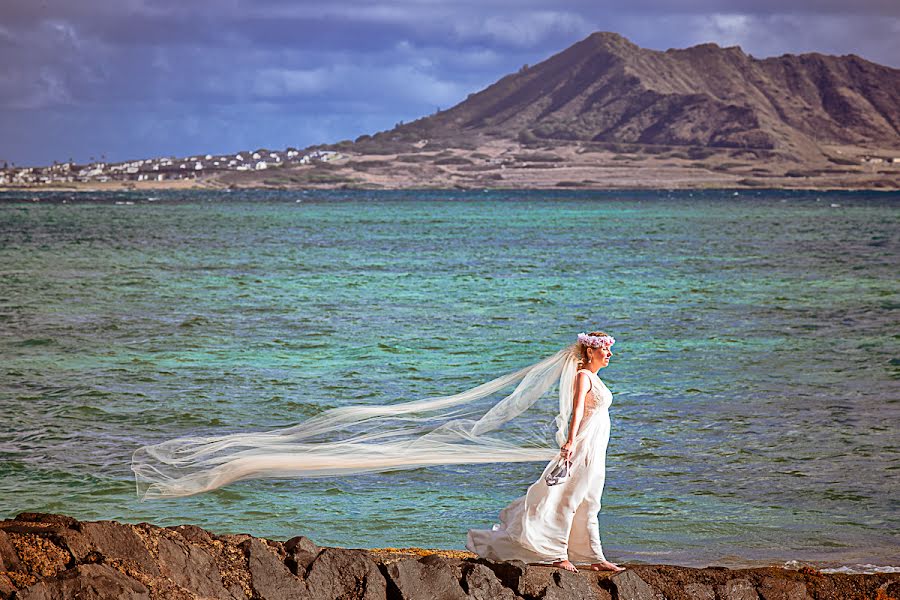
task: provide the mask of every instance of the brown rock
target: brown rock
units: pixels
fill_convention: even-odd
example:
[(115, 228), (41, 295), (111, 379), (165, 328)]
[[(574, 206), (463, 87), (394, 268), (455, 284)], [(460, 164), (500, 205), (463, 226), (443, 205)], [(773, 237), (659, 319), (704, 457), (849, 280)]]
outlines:
[(403, 600), (466, 600), (467, 596), (460, 583), (459, 579), (454, 576), (445, 559), (435, 555), (429, 555), (418, 560), (412, 559), (403, 559), (388, 565), (386, 570), (388, 578), (399, 593), (399, 597)]
[(107, 566), (90, 564), (92, 565), (80, 565), (61, 573), (55, 577), (42, 580), (24, 590), (19, 591), (16, 595), (16, 600), (68, 600), (72, 599), (85, 600), (150, 600), (149, 591), (142, 583)]
[[(597, 578), (592, 572), (586, 570), (578, 573), (572, 573), (563, 569), (554, 569), (547, 578), (547, 585), (542, 595), (538, 596), (541, 600), (552, 600), (595, 599), (601, 597), (601, 594), (606, 594), (605, 590), (600, 590), (596, 584)], [(620, 594), (619, 599), (624, 600), (630, 596), (624, 596)], [(537, 567), (545, 571), (546, 568)], [(651, 597), (656, 600), (655, 596)]]
[(546, 586), (545, 576), (541, 578), (538, 574), (541, 569), (529, 569), (524, 562), (519, 560), (495, 562), (484, 559), (478, 559), (479, 563), (490, 569), (504, 586), (510, 589), (519, 596), (537, 597)]
[(165, 536), (160, 536), (158, 543), (158, 553), (159, 566), (161, 574), (180, 586), (191, 592), (200, 596), (228, 599), (234, 598), (223, 586), (222, 579), (214, 560), (210, 554), (194, 545), (188, 544), (177, 538)]
[(894, 581), (892, 582), (888, 582), (881, 585), (876, 592), (876, 597), (878, 593), (889, 598), (900, 598), (900, 581)]
[(186, 541), (190, 543), (202, 546), (206, 546), (213, 545), (213, 537), (205, 530), (195, 525), (178, 525), (180, 526), (169, 527), (165, 528), (177, 533)]
[(656, 590), (637, 575), (634, 571), (628, 569), (613, 576), (609, 580), (615, 589), (615, 593), (614, 597), (618, 600), (659, 600), (662, 596)]
[(0, 522), (0, 529), (9, 534), (41, 535), (48, 538), (63, 532), (67, 528), (57, 525), (48, 525), (37, 523), (27, 523), (10, 520)]
[[(41, 513), (21, 513), (14, 519), (0, 522), (0, 534), (19, 534), (22, 540), (29, 540), (35, 544), (52, 543), (73, 557), (87, 554), (90, 550), (89, 544), (75, 528), (79, 526), (79, 522), (71, 517)], [(75, 562), (67, 555), (62, 564), (66, 566), (74, 566)], [(31, 536), (37, 536), (44, 538), (46, 542), (33, 541)]]
[(517, 596), (511, 589), (504, 587), (492, 570), (482, 564), (475, 564), (464, 570), (462, 582), (465, 591), (471, 600), (516, 600)]
[(5, 531), (0, 530), (0, 571), (18, 571), (22, 569), (22, 564), (16, 551), (14, 546)]
[(551, 577), (554, 568), (550, 568), (541, 566), (530, 566), (525, 568), (515, 587), (509, 586), (521, 595), (526, 597), (541, 598), (545, 595), (548, 587), (551, 583)]
[(10, 598), (17, 588), (12, 581), (6, 574), (0, 573), (0, 599), (6, 600), (6, 599)]
[(383, 600), (386, 595), (386, 581), (378, 567), (366, 551), (336, 548), (325, 548), (309, 566), (306, 578), (307, 588), (312, 598), (340, 598), (344, 600)]
[(771, 577), (765, 577), (757, 588), (760, 597), (764, 600), (813, 600), (807, 593), (806, 586), (801, 582), (787, 579)]
[[(684, 586), (684, 592), (693, 600), (716, 600), (716, 594), (712, 586), (700, 583), (691, 583)], [(757, 598), (752, 599), (757, 600)]]
[(274, 554), (262, 540), (252, 538), (241, 545), (248, 557), (252, 588), (260, 598), (267, 600), (288, 600), (309, 597), (306, 585), (291, 573), (287, 566)]
[(746, 579), (733, 579), (728, 581), (718, 587), (718, 592), (722, 600), (758, 600), (758, 595), (755, 587), (752, 582)]
[(213, 543), (213, 547), (216, 551), (215, 559), (225, 588), (236, 598), (249, 597), (253, 596), (249, 566), (249, 559), (241, 545), (223, 541), (217, 537)]
[(14, 520), (16, 521), (32, 523), (39, 523), (51, 525), (60, 525), (65, 528), (76, 527), (79, 523), (75, 518), (64, 515), (42, 513), (28, 512), (24, 512), (17, 515)]
[(59, 572), (65, 570), (70, 560), (69, 554), (46, 537), (42, 535), (31, 535), (24, 533), (12, 533), (7, 528), (8, 539), (12, 544), (21, 562), (21, 570), (38, 577), (45, 577), (54, 575)]
[(217, 539), (226, 543), (235, 545), (239, 545), (245, 542), (250, 539), (254, 538), (248, 534), (225, 534), (223, 535), (216, 536), (216, 540)]
[(101, 521), (99, 522), (85, 522), (80, 524), (82, 540), (68, 532), (61, 534), (70, 551), (78, 562), (84, 561), (88, 553), (92, 551), (98, 552), (106, 559), (116, 559), (132, 561), (141, 570), (152, 575), (159, 575), (159, 569), (154, 558), (144, 544), (142, 540), (129, 525), (124, 525), (111, 521)]
[[(131, 561), (139, 569), (153, 575), (158, 575), (159, 571), (155, 561), (141, 539), (129, 525), (125, 525), (112, 521), (80, 522), (68, 516), (39, 513), (21, 513), (12, 521), (5, 522), (0, 534), (4, 531), (20, 534), (35, 544), (41, 544), (33, 536), (39, 536), (51, 542), (70, 555), (68, 558), (61, 554), (60, 562), (68, 566), (80, 563), (94, 563), (106, 560), (118, 560)], [(2, 554), (2, 542), (0, 542), (0, 554)]]
[(322, 550), (306, 536), (297, 536), (290, 539), (284, 543), (284, 548), (287, 555), (286, 559), (286, 563), (293, 574), (305, 578), (309, 567)]
[(732, 570), (723, 567), (698, 569), (671, 565), (633, 565), (623, 573), (598, 573), (583, 569), (575, 574), (551, 567), (454, 556), (448, 551), (430, 552), (425, 556), (399, 551), (383, 553), (337, 548), (321, 548), (301, 535), (283, 544), (243, 535), (214, 535), (191, 525), (163, 529), (147, 524), (133, 526), (110, 522), (80, 523), (65, 516), (25, 513), (17, 520), (0, 521), (0, 600), (75, 598), (151, 598), (155, 600), (193, 600), (215, 598), (231, 600), (331, 599), (376, 600), (414, 598), (476, 600), (569, 600), (580, 597), (601, 600), (812, 600), (868, 600), (878, 597), (900, 597), (900, 574), (829, 574), (807, 570), (798, 572), (772, 567)]

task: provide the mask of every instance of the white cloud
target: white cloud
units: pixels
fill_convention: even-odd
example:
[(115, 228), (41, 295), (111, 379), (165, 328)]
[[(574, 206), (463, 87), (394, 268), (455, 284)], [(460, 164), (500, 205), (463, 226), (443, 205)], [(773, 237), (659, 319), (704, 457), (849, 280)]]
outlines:
[(9, 100), (5, 104), (7, 108), (33, 110), (73, 103), (73, 97), (65, 82), (64, 78), (49, 68), (40, 68), (36, 73), (20, 74), (20, 77), (4, 82), (18, 92), (14, 95), (10, 94)]
[(377, 81), (383, 81), (384, 85), (392, 87), (407, 99), (432, 105), (446, 107), (450, 104), (458, 102), (465, 94), (458, 83), (438, 78), (411, 65), (402, 65), (386, 69), (377, 80), (371, 80), (370, 84), (380, 85)]
[[(722, 45), (739, 45), (746, 52), (758, 58), (776, 56), (787, 53), (796, 54), (819, 52), (830, 54), (860, 54), (873, 61), (896, 66), (900, 50), (900, 19), (885, 18), (874, 24), (871, 19), (842, 15), (817, 15), (779, 14), (760, 16), (732, 14), (693, 18), (695, 35), (699, 38), (694, 42), (713, 41)], [(829, 46), (828, 50), (821, 46), (826, 39)]]
[(56, 20), (46, 20), (34, 31), (19, 31), (3, 30), (2, 35), (10, 43), (4, 50), (2, 73), (0, 77), (0, 107), (19, 109), (39, 109), (63, 105), (76, 104), (82, 99), (78, 88), (103, 84), (103, 78), (97, 67), (97, 61), (90, 59), (103, 54), (97, 45), (84, 42), (78, 35), (75, 27), (67, 22)]
[(338, 75), (336, 71), (341, 67), (322, 67), (308, 70), (296, 69), (270, 68), (264, 69), (257, 74), (253, 83), (253, 89), (256, 95), (262, 97), (299, 96), (320, 94), (333, 86)]
[(699, 29), (700, 39), (711, 40), (716, 40), (719, 45), (725, 46), (740, 45), (746, 42), (748, 34), (751, 30), (753, 22), (750, 16), (742, 14), (714, 14), (701, 19), (702, 25)]
[(265, 99), (276, 102), (294, 97), (327, 97), (332, 101), (345, 101), (356, 98), (369, 98), (446, 107), (462, 99), (469, 90), (465, 89), (457, 82), (437, 77), (416, 61), (406, 64), (363, 64), (335, 63), (328, 67), (305, 70), (299, 69), (267, 68), (260, 71), (254, 77), (252, 87), (256, 100)]
[(451, 53), (448, 59), (454, 64), (475, 68), (494, 67), (502, 63), (505, 57), (502, 56), (497, 52), (491, 49), (485, 48), (484, 49), (462, 50)]
[(475, 16), (471, 18), (458, 21), (453, 24), (456, 34), (461, 38), (486, 37), (500, 43), (523, 47), (533, 46), (552, 34), (561, 34), (577, 36), (586, 36), (594, 30), (594, 25), (582, 16), (573, 13), (554, 11), (530, 11), (526, 12), (505, 14), (501, 16), (493, 15), (481, 18)]

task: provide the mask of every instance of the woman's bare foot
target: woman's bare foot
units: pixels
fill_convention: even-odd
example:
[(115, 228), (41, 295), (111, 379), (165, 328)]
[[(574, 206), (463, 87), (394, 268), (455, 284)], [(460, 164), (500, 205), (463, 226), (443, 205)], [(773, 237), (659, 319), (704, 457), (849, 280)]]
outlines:
[(552, 565), (558, 567), (565, 569), (574, 573), (577, 573), (578, 571), (574, 564), (567, 560), (563, 560), (561, 561), (553, 562)]
[(610, 571), (619, 572), (625, 570), (624, 568), (617, 565), (608, 561), (603, 561), (591, 564), (591, 569), (597, 571), (606, 570)]

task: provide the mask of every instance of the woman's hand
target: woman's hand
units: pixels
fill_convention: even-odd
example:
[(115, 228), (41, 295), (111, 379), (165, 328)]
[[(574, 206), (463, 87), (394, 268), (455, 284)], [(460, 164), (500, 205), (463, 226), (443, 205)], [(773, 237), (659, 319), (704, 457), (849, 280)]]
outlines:
[(572, 441), (568, 441), (562, 445), (561, 448), (560, 454), (563, 458), (568, 459), (574, 454), (575, 448), (575, 443)]

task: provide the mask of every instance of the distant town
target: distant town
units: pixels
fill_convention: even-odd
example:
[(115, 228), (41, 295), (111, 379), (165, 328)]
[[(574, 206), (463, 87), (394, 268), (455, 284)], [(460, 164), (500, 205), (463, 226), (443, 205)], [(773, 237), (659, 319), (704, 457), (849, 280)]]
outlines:
[(283, 151), (258, 150), (231, 154), (189, 156), (185, 158), (170, 157), (145, 159), (116, 163), (95, 161), (85, 164), (78, 164), (74, 162), (57, 163), (42, 167), (17, 167), (4, 164), (0, 170), (0, 186), (23, 186), (97, 182), (102, 183), (114, 181), (168, 181), (196, 179), (209, 174), (227, 171), (260, 171), (277, 166), (311, 164), (315, 162), (326, 162), (343, 158), (337, 151), (317, 150), (305, 153), (294, 148), (288, 148)]

